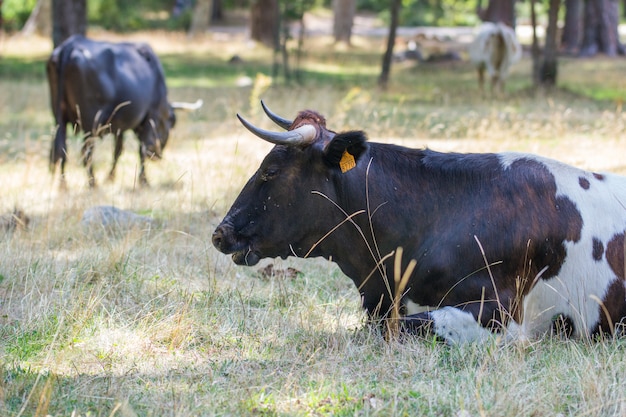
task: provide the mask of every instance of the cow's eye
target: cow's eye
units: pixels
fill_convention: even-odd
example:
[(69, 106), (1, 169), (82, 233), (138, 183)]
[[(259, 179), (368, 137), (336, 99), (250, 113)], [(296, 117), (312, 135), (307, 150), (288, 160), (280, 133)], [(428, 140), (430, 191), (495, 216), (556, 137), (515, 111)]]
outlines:
[(268, 181), (273, 179), (278, 175), (279, 171), (277, 168), (268, 168), (263, 171), (263, 172), (261, 176), (262, 181)]

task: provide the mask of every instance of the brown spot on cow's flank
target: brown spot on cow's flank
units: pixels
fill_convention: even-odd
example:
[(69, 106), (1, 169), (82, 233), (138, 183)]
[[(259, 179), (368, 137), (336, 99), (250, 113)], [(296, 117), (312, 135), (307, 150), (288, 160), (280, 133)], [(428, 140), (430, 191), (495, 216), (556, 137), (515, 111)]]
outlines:
[(626, 292), (622, 276), (622, 279), (615, 279), (609, 287), (603, 300), (601, 306), (599, 306), (600, 312), (600, 319), (597, 327), (593, 333), (595, 334), (608, 333), (612, 333), (614, 330), (615, 324), (621, 322), (626, 316), (626, 304), (623, 302), (626, 297)]
[(586, 190), (589, 189), (590, 185), (590, 181), (585, 178), (581, 176), (580, 178), (579, 176), (579, 183), (582, 188)]
[(593, 245), (592, 256), (595, 261), (599, 261), (601, 260), (604, 253), (604, 246), (602, 242), (598, 239), (597, 238), (593, 238)]
[(609, 264), (611, 268), (615, 275), (619, 277), (623, 280), (625, 278), (624, 263), (624, 233), (614, 235), (607, 245), (606, 252), (606, 257)]
[(598, 180), (603, 181), (605, 178), (603, 174), (595, 173), (593, 173), (593, 176)]

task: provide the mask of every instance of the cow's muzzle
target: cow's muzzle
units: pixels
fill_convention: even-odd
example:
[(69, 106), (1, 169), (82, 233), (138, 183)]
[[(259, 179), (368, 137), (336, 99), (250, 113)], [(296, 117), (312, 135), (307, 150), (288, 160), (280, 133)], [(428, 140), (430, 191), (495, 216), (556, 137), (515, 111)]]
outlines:
[(162, 150), (161, 141), (157, 139), (154, 144), (147, 144), (143, 143), (141, 144), (142, 150), (143, 155), (151, 160), (160, 160), (162, 157)]
[(160, 139), (156, 139), (154, 145), (149, 147), (148, 148), (148, 156), (152, 159), (161, 159), (162, 157), (162, 148), (161, 141)]
[(261, 258), (260, 254), (253, 250), (248, 240), (237, 236), (232, 226), (226, 223), (222, 223), (217, 227), (212, 236), (212, 244), (221, 252), (227, 254), (232, 254), (232, 259), (235, 264), (242, 265), (252, 266), (258, 263)]

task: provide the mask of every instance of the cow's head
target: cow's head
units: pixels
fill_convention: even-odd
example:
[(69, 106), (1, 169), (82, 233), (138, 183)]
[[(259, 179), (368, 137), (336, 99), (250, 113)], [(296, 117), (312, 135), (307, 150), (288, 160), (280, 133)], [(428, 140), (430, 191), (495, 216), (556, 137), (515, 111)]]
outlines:
[(351, 131), (337, 134), (327, 129), (324, 117), (313, 111), (302, 111), (293, 122), (282, 118), (269, 111), (262, 102), (265, 113), (287, 132), (274, 132), (257, 128), (238, 115), (243, 125), (257, 136), (276, 145), (265, 158), (256, 172), (248, 181), (223, 220), (213, 233), (213, 243), (217, 249), (226, 254), (231, 254), (235, 264), (254, 265), (262, 258), (269, 257), (305, 256), (319, 240), (342, 220), (338, 215), (341, 210), (334, 209), (329, 201), (337, 202), (336, 189), (340, 176), (352, 174), (345, 171), (354, 167), (367, 148), (365, 133), (358, 131)]
[(162, 152), (166, 145), (169, 137), (170, 131), (174, 126), (176, 121), (176, 117), (173, 108), (164, 97), (159, 104), (159, 105), (149, 111), (145, 119), (136, 130), (142, 150), (142, 154), (152, 159), (160, 159), (162, 156)]

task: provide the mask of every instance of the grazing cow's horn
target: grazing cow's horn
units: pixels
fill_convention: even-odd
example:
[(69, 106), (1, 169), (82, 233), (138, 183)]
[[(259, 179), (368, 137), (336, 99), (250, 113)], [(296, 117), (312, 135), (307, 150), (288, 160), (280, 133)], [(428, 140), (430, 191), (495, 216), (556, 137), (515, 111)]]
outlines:
[(264, 111), (269, 118), (275, 123), (279, 126), (286, 130), (290, 127), (293, 122), (293, 121), (284, 118), (272, 112), (265, 104), (263, 100), (261, 100), (261, 104)]
[(175, 109), (180, 109), (194, 111), (198, 109), (203, 105), (203, 101), (202, 99), (198, 99), (195, 103), (181, 102), (173, 102), (171, 103), (171, 107)]
[(317, 135), (317, 131), (315, 127), (311, 125), (303, 125), (293, 130), (282, 132), (274, 132), (256, 127), (246, 120), (241, 116), (238, 113), (237, 116), (241, 123), (251, 132), (258, 137), (271, 143), (276, 144), (295, 146), (305, 146), (313, 143)]

